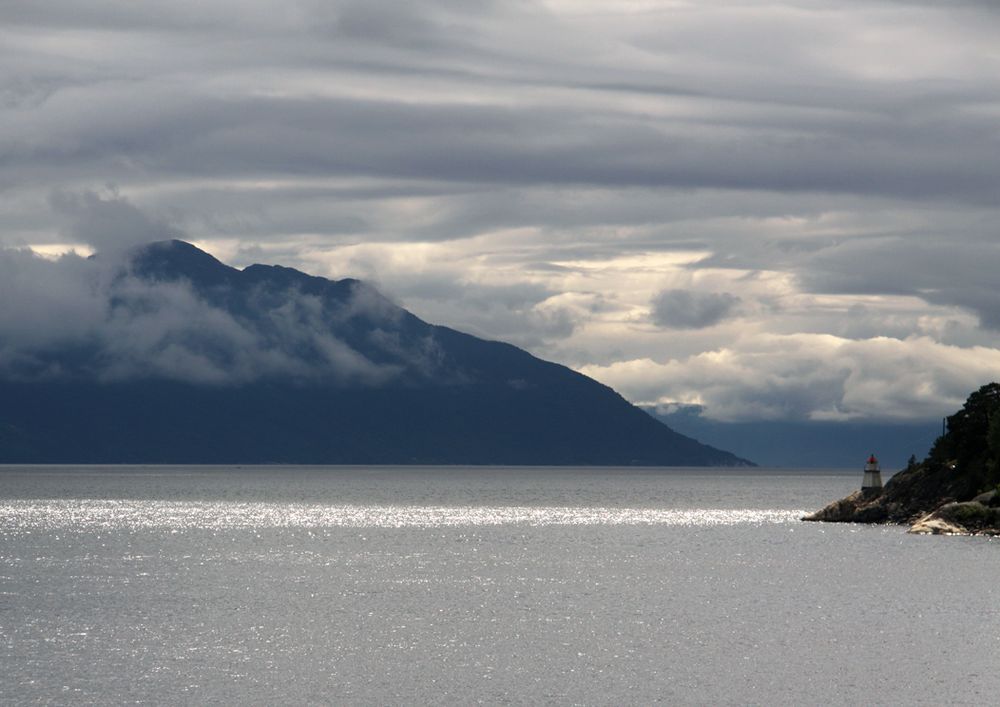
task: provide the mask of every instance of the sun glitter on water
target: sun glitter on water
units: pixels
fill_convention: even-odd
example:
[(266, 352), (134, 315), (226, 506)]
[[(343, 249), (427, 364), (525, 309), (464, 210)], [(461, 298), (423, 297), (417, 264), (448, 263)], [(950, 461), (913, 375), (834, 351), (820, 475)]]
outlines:
[(364, 527), (391, 528), (518, 525), (535, 526), (562, 525), (638, 525), (711, 526), (794, 522), (806, 511), (765, 509), (644, 509), (603, 507), (511, 506), (427, 506), (321, 505), (277, 503), (194, 502), (131, 500), (29, 500), (0, 503), (0, 527), (6, 532), (62, 528), (95, 529), (99, 528), (152, 529), (157, 528), (194, 529)]

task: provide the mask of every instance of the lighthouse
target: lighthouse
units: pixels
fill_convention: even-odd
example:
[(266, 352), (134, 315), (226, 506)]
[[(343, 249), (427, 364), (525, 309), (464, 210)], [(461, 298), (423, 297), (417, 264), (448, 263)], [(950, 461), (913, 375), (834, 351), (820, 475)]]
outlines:
[(864, 467), (864, 474), (862, 488), (862, 492), (877, 490), (882, 488), (882, 482), (880, 472), (880, 466), (878, 461), (873, 453), (868, 459)]

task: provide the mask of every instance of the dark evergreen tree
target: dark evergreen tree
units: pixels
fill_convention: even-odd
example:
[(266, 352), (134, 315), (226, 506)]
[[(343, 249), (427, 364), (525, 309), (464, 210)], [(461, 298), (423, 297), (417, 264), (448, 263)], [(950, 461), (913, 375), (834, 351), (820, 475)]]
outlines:
[(947, 433), (937, 440), (927, 462), (936, 466), (947, 466), (963, 476), (968, 476), (976, 486), (983, 488), (998, 484), (1000, 467), (1000, 383), (991, 382), (970, 395), (961, 409), (947, 418)]

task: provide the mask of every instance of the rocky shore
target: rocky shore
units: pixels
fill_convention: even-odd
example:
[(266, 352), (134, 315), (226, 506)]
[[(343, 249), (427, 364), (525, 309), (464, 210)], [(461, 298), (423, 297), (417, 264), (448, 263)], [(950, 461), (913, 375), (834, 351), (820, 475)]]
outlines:
[(808, 521), (843, 522), (878, 524), (905, 524), (910, 526), (910, 532), (927, 534), (1000, 535), (1000, 402), (1000, 384), (991, 383), (971, 395), (962, 410), (947, 419), (948, 429), (936, 442), (927, 458), (921, 463), (912, 462), (907, 469), (896, 474), (880, 489), (859, 490), (802, 519)]
[(817, 512), (804, 517), (804, 521), (847, 522), (877, 524), (899, 524), (910, 525), (909, 532), (919, 534), (962, 535), (1000, 535), (1000, 493), (992, 491), (981, 494), (970, 500), (961, 502), (948, 499), (927, 499), (923, 502), (914, 503), (907, 499), (899, 498), (899, 491), (888, 486), (880, 492), (863, 492), (859, 490), (844, 498), (835, 501)]

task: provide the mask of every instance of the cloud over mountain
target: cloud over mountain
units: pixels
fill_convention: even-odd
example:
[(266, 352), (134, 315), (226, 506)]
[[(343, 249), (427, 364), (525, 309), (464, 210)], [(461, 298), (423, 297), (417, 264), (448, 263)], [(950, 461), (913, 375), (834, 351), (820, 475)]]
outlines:
[[(0, 250), (0, 378), (25, 381), (73, 379), (115, 381), (143, 378), (162, 378), (200, 383), (235, 384), (271, 377), (309, 379), (356, 385), (378, 385), (403, 373), (426, 369), (433, 357), (433, 342), (401, 342), (393, 331), (404, 313), (361, 282), (345, 281), (322, 291), (309, 291), (305, 276), (294, 277), (281, 289), (253, 283), (253, 273), (241, 273), (178, 241), (167, 241), (106, 257), (83, 258), (72, 253), (51, 261), (27, 251)], [(194, 271), (209, 279), (195, 282), (184, 270), (149, 269), (148, 262), (161, 263), (164, 257), (194, 264)], [(343, 334), (360, 318), (372, 329), (366, 332), (364, 353)], [(368, 356), (377, 351), (378, 362)]]
[[(657, 1), (621, 4), (557, 0), (508, 3), (441, 0), (379, 3), (254, 0), (151, 5), (62, 1), (5, 4), (0, 14), (0, 245), (52, 253), (85, 244), (104, 253), (180, 233), (230, 263), (278, 262), (325, 275), (367, 279), (424, 318), (507, 340), (578, 368), (603, 372), (636, 360), (685, 367), (694, 381), (700, 357), (727, 350), (747, 362), (747, 375), (767, 379), (771, 364), (798, 371), (794, 348), (754, 356), (763, 339), (833, 337), (874, 352), (845, 360), (849, 381), (877, 377), (885, 350), (868, 342), (890, 339), (934, 391), (953, 391), (952, 355), (980, 362), (1000, 349), (1000, 307), (993, 275), (1000, 267), (996, 106), (1000, 102), (999, 11), (994, 3), (881, 0), (793, 0), (777, 4)], [(772, 405), (746, 399), (737, 406), (706, 406), (705, 415), (771, 414)], [(902, 377), (887, 393), (890, 400), (910, 400), (909, 382)], [(688, 394), (663, 376), (656, 399)], [(813, 409), (791, 404), (787, 414), (823, 415), (827, 395)], [(663, 292), (689, 293), (685, 309)], [(948, 396), (934, 414), (947, 414), (956, 402)], [(820, 378), (834, 369), (817, 359)]]
[(152, 218), (119, 195), (116, 189), (112, 188), (109, 194), (104, 195), (88, 190), (80, 192), (55, 191), (50, 194), (50, 202), (56, 214), (64, 218), (64, 235), (70, 242), (83, 243), (104, 254), (104, 257), (120, 257), (121, 251), (145, 243), (179, 238), (184, 235), (179, 229), (161, 220)]

